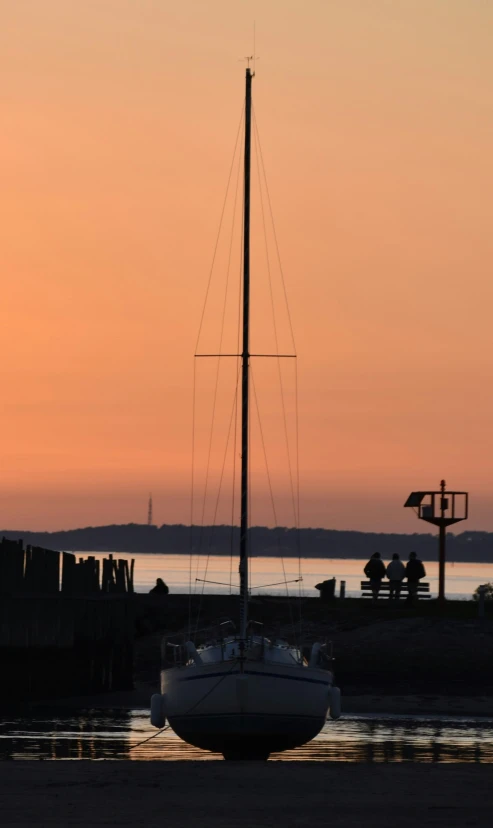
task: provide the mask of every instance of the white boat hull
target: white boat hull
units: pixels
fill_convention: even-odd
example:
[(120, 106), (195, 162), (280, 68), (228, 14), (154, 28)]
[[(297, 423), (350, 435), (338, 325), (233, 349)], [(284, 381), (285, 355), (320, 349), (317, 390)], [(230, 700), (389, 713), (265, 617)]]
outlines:
[(289, 665), (268, 663), (259, 661), (247, 661), (241, 669), (239, 662), (224, 662), (164, 670), (161, 675), (161, 689), (165, 698), (166, 717), (173, 730), (185, 741), (200, 748), (221, 753), (227, 758), (267, 758), (270, 753), (295, 748), (314, 738), (325, 724), (330, 703), (331, 673), (297, 664)]

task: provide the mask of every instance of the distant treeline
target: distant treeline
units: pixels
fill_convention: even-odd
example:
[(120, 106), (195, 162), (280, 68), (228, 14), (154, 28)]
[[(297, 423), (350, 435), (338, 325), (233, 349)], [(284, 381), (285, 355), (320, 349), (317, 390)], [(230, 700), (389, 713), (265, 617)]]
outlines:
[[(23, 538), (26, 544), (57, 550), (78, 552), (83, 551), (147, 553), (189, 554), (192, 547), (195, 554), (229, 555), (237, 553), (239, 541), (239, 527), (220, 526), (199, 528), (178, 524), (158, 527), (136, 524), (127, 524), (85, 528), (54, 532), (39, 532), (0, 530), (0, 535), (13, 540)], [(414, 549), (423, 560), (436, 560), (438, 543), (436, 534), (391, 534), (319, 529), (303, 529), (251, 527), (251, 554), (257, 556), (297, 556), (299, 550), (302, 557), (329, 558), (366, 558), (378, 550), (386, 560), (396, 551), (404, 558)], [(447, 558), (452, 561), (493, 562), (493, 533), (481, 532), (465, 532), (455, 535), (449, 532), (447, 542)]]

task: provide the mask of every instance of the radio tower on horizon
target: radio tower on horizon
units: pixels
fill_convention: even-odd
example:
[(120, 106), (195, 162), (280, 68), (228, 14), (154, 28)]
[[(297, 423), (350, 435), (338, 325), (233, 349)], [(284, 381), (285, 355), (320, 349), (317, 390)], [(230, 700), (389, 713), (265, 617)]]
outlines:
[(152, 527), (153, 523), (153, 511), (152, 492), (149, 496), (148, 507), (148, 514), (147, 525)]

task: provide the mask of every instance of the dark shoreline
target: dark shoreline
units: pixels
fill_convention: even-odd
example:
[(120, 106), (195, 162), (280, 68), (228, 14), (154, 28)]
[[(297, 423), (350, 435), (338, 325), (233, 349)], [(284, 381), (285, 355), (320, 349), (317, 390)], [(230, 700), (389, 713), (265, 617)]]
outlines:
[[(194, 553), (230, 556), (232, 547), (238, 548), (240, 528), (223, 525), (202, 527), (177, 524), (166, 524), (160, 527), (137, 524), (124, 524), (81, 528), (70, 530), (45, 532), (0, 529), (0, 535), (12, 540), (23, 538), (26, 544), (60, 551), (141, 554), (189, 554), (193, 547)], [(376, 549), (387, 559), (396, 551), (405, 559), (411, 551), (416, 551), (421, 559), (428, 561), (437, 560), (437, 534), (427, 533), (378, 533), (312, 528), (270, 527), (254, 526), (250, 528), (251, 555), (265, 557), (298, 557), (299, 552), (303, 558), (339, 559), (350, 558), (358, 560), (367, 559)], [(493, 533), (473, 531), (458, 533), (449, 532), (447, 538), (447, 560), (451, 562), (487, 563), (491, 561), (493, 549)]]

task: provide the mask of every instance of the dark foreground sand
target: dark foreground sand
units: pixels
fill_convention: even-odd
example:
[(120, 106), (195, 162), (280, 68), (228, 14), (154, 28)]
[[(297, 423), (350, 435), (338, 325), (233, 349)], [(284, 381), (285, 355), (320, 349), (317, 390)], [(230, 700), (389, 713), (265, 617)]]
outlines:
[(6, 762), (0, 765), (0, 823), (3, 828), (10, 826), (142, 826), (146, 828), (214, 828), (260, 827), (287, 828), (318, 826), (349, 828), (399, 828), (437, 826), (448, 828), (491, 825), (493, 801), (493, 765), (374, 765), (286, 763), (164, 762), (61, 762)]

